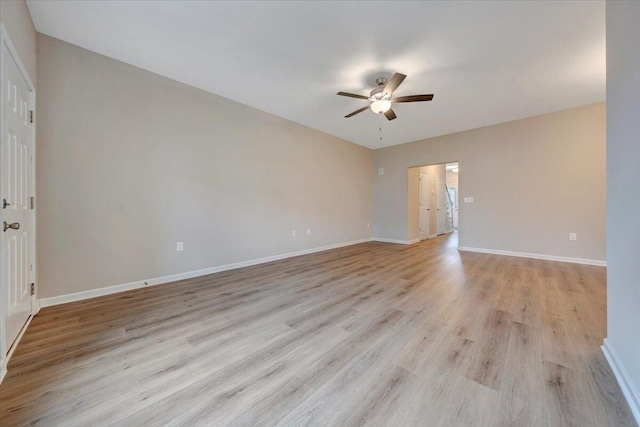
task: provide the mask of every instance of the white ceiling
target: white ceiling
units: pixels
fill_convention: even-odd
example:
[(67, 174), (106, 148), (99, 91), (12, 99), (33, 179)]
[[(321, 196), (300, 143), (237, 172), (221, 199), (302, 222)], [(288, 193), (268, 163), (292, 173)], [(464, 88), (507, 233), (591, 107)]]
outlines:
[[(603, 1), (423, 2), (313, 2), (103, 1), (27, 1), (37, 30), (48, 35), (373, 149), (595, 103), (605, 101), (605, 5)], [(364, 105), (365, 101), (335, 96), (338, 91), (368, 94), (377, 76), (400, 72), (409, 75), (395, 95), (435, 93), (433, 102), (394, 105), (398, 118), (392, 122), (382, 121), (382, 142), (378, 131), (381, 117), (368, 110), (348, 120), (342, 116)]]

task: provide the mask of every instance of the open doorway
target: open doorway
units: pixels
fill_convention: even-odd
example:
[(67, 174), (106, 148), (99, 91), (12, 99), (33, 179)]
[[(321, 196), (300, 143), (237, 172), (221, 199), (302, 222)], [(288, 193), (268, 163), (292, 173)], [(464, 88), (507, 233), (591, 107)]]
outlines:
[(450, 213), (452, 221), (452, 226), (454, 230), (457, 230), (459, 226), (458, 203), (459, 196), (458, 183), (458, 177), (459, 169), (458, 162), (454, 162), (445, 164), (446, 172), (446, 184), (449, 201)]
[(458, 181), (457, 176), (459, 171), (458, 162), (450, 162), (409, 168), (408, 175), (409, 240), (413, 242), (433, 238), (437, 236), (450, 233), (458, 228)]

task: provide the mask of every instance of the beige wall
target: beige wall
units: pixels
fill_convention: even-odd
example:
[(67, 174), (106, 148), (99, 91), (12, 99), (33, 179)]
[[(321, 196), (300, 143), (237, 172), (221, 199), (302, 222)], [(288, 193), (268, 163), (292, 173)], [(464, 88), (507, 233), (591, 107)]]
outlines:
[[(460, 201), (466, 196), (474, 196), (474, 204), (459, 203), (460, 246), (599, 260), (606, 260), (605, 104), (603, 103), (386, 148), (374, 151), (374, 168), (384, 168), (384, 175), (374, 177), (374, 236), (380, 238), (408, 240), (408, 168), (420, 165), (459, 161)], [(578, 241), (568, 241), (569, 232), (577, 233)]]
[(429, 235), (436, 235), (436, 229), (437, 214), (436, 205), (436, 177), (439, 176), (445, 177), (446, 169), (444, 164), (440, 164), (411, 168), (408, 169), (408, 228), (409, 226), (408, 241), (419, 239), (419, 176), (420, 172), (424, 172), (428, 174), (429, 178), (429, 205), (430, 209), (429, 214)]
[[(39, 94), (37, 174), (39, 295), (44, 298), (371, 237), (367, 223), (372, 222), (372, 154), (371, 150), (45, 36), (38, 35)], [(184, 252), (176, 252), (177, 241), (184, 241)]]
[(0, 22), (4, 24), (23, 64), (25, 67), (33, 84), (37, 86), (36, 57), (36, 32), (25, 0), (2, 0), (0, 3)]
[[(614, 351), (617, 363), (625, 369), (630, 386), (640, 393), (640, 288), (640, 108), (640, 54), (638, 48), (640, 40), (640, 2), (608, 2), (606, 11), (607, 27), (607, 186), (608, 193), (607, 208), (607, 241), (608, 257), (607, 280), (607, 324), (608, 328), (607, 347)], [(636, 394), (635, 407), (636, 420), (640, 423), (640, 395)]]

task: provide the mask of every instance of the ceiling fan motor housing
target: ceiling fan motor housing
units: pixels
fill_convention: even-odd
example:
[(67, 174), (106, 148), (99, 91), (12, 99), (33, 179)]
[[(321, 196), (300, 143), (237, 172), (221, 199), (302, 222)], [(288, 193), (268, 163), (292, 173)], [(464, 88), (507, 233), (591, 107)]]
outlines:
[(384, 77), (378, 77), (375, 81), (378, 87), (374, 88), (370, 93), (370, 100), (373, 101), (379, 100), (384, 98), (389, 100), (390, 96), (390, 95), (385, 96), (384, 92), (384, 88), (388, 80)]
[(373, 89), (370, 93), (370, 100), (374, 100), (381, 99), (384, 94), (383, 93), (383, 88), (381, 87), (380, 87)]

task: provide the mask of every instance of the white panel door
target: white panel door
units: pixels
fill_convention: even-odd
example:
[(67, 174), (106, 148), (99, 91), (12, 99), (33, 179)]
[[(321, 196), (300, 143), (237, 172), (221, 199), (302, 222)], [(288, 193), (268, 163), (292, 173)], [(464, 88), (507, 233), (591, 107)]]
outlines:
[(437, 205), (436, 224), (436, 233), (439, 235), (445, 233), (446, 229), (446, 184), (445, 177), (437, 176), (436, 179), (436, 201)]
[(1, 191), (3, 215), (2, 234), (2, 298), (4, 306), (6, 344), (9, 349), (29, 317), (31, 310), (30, 286), (31, 264), (30, 232), (32, 227), (30, 220), (31, 168), (32, 162), (29, 143), (33, 126), (30, 121), (29, 110), (30, 91), (12, 56), (3, 43), (2, 50), (3, 60), (2, 75), (3, 93), (1, 155), (2, 161)]
[(429, 178), (428, 174), (424, 172), (420, 172), (419, 177), (419, 235), (420, 241), (429, 238), (429, 229), (430, 225), (429, 218), (430, 213), (429, 202)]

